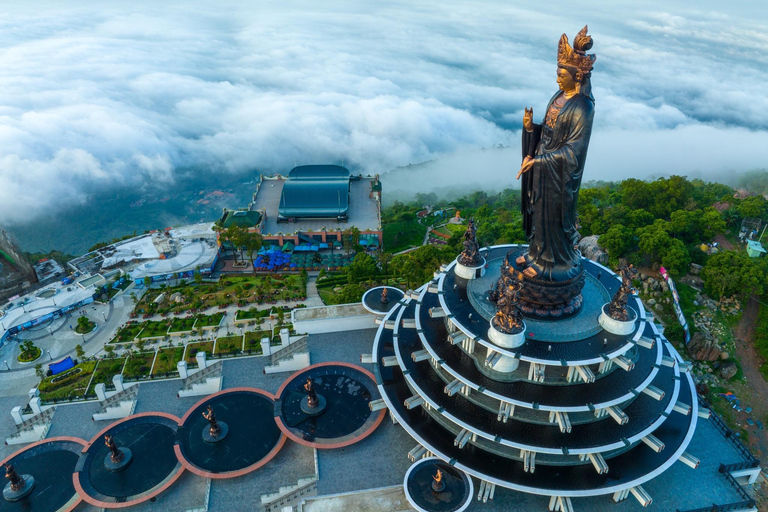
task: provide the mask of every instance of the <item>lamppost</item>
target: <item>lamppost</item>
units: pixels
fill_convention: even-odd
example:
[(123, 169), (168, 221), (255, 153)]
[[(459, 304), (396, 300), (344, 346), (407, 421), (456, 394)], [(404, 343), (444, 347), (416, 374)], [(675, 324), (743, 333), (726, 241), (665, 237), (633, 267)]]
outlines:
[(107, 318), (106, 312), (102, 312), (105, 323)]
[(10, 370), (10, 368), (8, 364), (7, 360), (5, 360), (4, 363), (6, 367), (7, 370)]
[(50, 350), (48, 350), (46, 351), (49, 356), (49, 360), (52, 360), (52, 356), (51, 355)]

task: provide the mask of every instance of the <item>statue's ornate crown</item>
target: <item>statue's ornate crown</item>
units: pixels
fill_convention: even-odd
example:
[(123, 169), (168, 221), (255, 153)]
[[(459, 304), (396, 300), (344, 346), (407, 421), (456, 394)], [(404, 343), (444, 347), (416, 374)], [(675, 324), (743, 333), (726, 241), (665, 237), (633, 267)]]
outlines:
[(592, 38), (587, 33), (588, 29), (586, 25), (575, 37), (573, 47), (569, 43), (567, 35), (563, 34), (560, 39), (558, 47), (558, 65), (573, 67), (578, 69), (585, 75), (591, 71), (596, 57), (594, 54), (588, 55), (585, 52), (592, 48), (593, 42)]

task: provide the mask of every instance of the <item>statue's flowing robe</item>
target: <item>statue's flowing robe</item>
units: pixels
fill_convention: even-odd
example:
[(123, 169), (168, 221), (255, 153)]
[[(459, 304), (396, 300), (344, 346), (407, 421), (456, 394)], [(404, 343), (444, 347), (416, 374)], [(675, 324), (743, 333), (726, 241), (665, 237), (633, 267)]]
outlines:
[[(579, 237), (576, 225), (576, 212), (578, 197), (594, 117), (594, 100), (583, 94), (578, 94), (566, 101), (560, 110), (553, 128), (547, 126), (546, 121), (541, 125), (535, 125), (532, 132), (523, 131), (523, 156), (535, 156), (534, 166), (522, 178), (522, 203), (523, 225), (530, 244), (526, 258), (528, 265), (536, 269), (541, 278), (558, 281), (570, 279), (578, 275), (580, 268), (578, 251), (574, 247)], [(552, 97), (547, 107), (547, 113), (560, 92)]]

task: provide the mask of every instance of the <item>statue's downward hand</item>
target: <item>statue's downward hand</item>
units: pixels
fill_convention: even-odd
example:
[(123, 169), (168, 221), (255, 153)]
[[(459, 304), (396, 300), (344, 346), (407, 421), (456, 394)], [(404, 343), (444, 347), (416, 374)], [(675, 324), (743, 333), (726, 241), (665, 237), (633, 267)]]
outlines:
[(517, 175), (516, 179), (520, 179), (523, 174), (533, 168), (533, 166), (535, 161), (534, 157), (526, 156)]

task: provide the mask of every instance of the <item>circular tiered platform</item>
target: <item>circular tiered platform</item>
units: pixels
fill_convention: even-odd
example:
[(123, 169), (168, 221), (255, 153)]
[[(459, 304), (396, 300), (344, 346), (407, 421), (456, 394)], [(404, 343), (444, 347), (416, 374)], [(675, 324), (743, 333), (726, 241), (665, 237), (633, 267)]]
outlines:
[(81, 500), (76, 492), (72, 479), (80, 454), (86, 443), (80, 439), (68, 437), (56, 437), (31, 444), (2, 462), (2, 465), (10, 461), (19, 475), (31, 475), (36, 483), (30, 494), (13, 503), (0, 498), (0, 511), (16, 511), (53, 512), (73, 509)]
[[(174, 451), (179, 419), (172, 415), (160, 413), (146, 413), (132, 416), (111, 425), (95, 436), (84, 451), (74, 474), (74, 486), (83, 499), (92, 505), (107, 508), (118, 508), (125, 507), (127, 503), (136, 504), (148, 500), (160, 493), (168, 487), (181, 475), (183, 468)], [(104, 460), (110, 452), (104, 442), (104, 433), (112, 435), (117, 446), (129, 448), (132, 453), (131, 464), (119, 472), (113, 472), (105, 467)]]
[[(264, 465), (275, 456), (284, 444), (286, 439), (274, 421), (274, 400), (272, 395), (262, 390), (251, 388), (232, 388), (205, 398), (192, 407), (181, 420), (181, 426), (178, 431), (178, 443), (175, 448), (179, 459), (187, 469), (198, 475), (215, 479), (236, 477), (253, 471)], [(218, 421), (228, 424), (228, 433), (221, 441), (214, 443), (206, 442), (200, 434), (210, 423), (203, 417), (203, 413), (210, 404)]]
[[(432, 454), (488, 484), (556, 498), (609, 494), (633, 488), (656, 476), (678, 460), (688, 444), (696, 427), (697, 405), (692, 379), (678, 353), (646, 318), (642, 303), (635, 297), (630, 298), (631, 317), (636, 320), (626, 336), (606, 332), (599, 320), (602, 309), (620, 286), (619, 278), (605, 266), (583, 259), (586, 278), (581, 309), (571, 317), (548, 320), (526, 317), (525, 343), (508, 350), (488, 340), (489, 321), (496, 310), (487, 293), (499, 277), (502, 260), (508, 255), (511, 262), (524, 246), (507, 245), (481, 250), (489, 266), (485, 275), (471, 281), (454, 274), (455, 262), (390, 312), (378, 330), (373, 352), (379, 389), (392, 415), (419, 444), (415, 452)], [(514, 358), (520, 362), (515, 371), (498, 372), (493, 367), (500, 358)]]
[[(371, 434), (382, 421), (385, 414), (384, 410), (372, 412), (369, 404), (380, 397), (373, 375), (365, 369), (346, 363), (321, 363), (306, 368), (292, 375), (277, 392), (277, 404), (275, 408), (275, 421), (286, 436), (303, 445), (323, 449), (340, 448), (357, 442)], [(308, 377), (312, 379), (316, 393), (324, 398), (326, 402), (324, 411), (320, 414), (309, 414), (302, 410), (302, 405), (307, 399), (307, 392), (303, 389)]]

